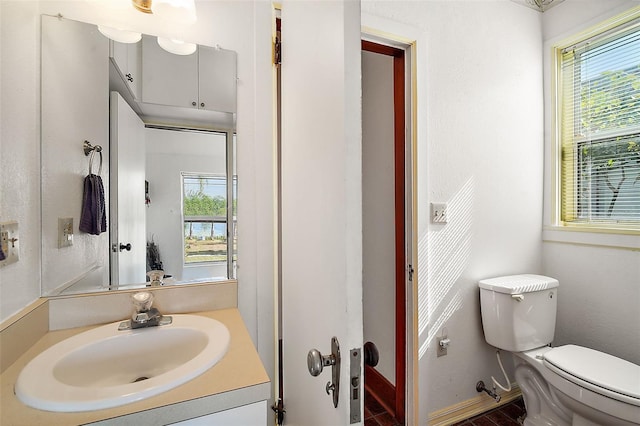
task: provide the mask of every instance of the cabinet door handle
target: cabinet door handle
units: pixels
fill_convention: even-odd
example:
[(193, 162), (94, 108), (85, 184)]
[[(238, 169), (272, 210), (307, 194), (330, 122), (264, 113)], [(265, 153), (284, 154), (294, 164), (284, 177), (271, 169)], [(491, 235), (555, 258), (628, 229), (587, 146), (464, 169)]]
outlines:
[(131, 74), (129, 72), (127, 75), (126, 73), (126, 78), (129, 82), (133, 82), (134, 80)]
[(205, 103), (203, 101), (200, 105), (200, 107), (205, 107)]

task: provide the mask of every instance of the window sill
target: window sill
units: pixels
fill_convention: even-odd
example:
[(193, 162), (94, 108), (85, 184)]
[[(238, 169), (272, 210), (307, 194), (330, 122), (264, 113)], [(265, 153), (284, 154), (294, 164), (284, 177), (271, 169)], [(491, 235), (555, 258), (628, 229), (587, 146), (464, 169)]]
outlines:
[(544, 226), (542, 233), (542, 240), (546, 242), (555, 242), (582, 245), (609, 247), (633, 250), (640, 250), (640, 230), (619, 230), (591, 229), (583, 227), (549, 226)]

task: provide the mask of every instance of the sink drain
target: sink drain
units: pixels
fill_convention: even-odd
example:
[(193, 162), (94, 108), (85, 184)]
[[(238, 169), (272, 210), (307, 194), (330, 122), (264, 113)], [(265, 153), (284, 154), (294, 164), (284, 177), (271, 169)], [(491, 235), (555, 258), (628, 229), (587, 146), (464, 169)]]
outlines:
[(144, 376), (143, 376), (141, 377), (140, 377), (132, 381), (132, 383), (140, 382), (141, 381), (146, 380), (149, 378)]

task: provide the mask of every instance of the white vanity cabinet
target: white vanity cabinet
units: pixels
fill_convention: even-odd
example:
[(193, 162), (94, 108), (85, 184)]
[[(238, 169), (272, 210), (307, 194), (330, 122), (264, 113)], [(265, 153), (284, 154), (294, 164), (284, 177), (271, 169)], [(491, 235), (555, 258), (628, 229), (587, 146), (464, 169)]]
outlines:
[(236, 52), (202, 46), (198, 46), (196, 52), (190, 55), (176, 55), (163, 50), (158, 44), (155, 37), (143, 36), (142, 45), (142, 102), (146, 103), (234, 113), (236, 109)]
[(262, 401), (211, 414), (175, 423), (172, 426), (214, 426), (218, 425), (223, 426), (266, 426), (268, 421), (267, 416), (267, 405), (266, 401)]
[(135, 43), (122, 43), (110, 40), (110, 48), (109, 46), (110, 59), (115, 66), (117, 71), (131, 93), (134, 100), (140, 100), (141, 96), (142, 63), (141, 42)]

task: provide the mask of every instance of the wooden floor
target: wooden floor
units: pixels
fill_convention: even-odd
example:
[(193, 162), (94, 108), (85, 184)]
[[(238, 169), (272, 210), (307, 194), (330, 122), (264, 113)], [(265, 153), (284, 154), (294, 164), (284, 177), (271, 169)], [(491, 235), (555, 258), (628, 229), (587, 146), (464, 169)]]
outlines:
[[(521, 397), (503, 406), (466, 420), (457, 423), (452, 426), (512, 426), (521, 425), (518, 419), (522, 419), (526, 413), (522, 397)], [(399, 426), (400, 424), (367, 392), (365, 392), (364, 409), (364, 426)]]

